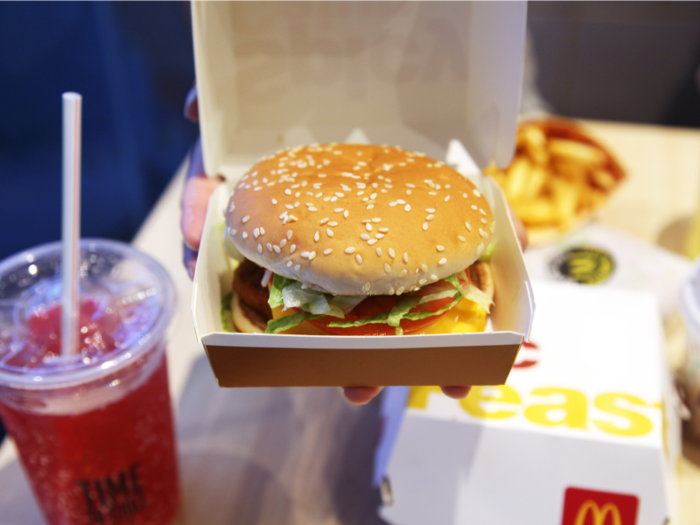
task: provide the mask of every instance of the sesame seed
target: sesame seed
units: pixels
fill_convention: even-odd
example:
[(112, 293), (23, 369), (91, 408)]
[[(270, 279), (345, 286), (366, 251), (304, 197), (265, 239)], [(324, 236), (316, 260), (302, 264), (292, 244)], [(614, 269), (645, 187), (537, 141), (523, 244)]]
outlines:
[(422, 227), (422, 228), (425, 232), (429, 227), (429, 226), (428, 222), (424, 222), (423, 226)]
[[(286, 219), (287, 215), (288, 215), (288, 212), (286, 211), (281, 214), (280, 213), (279, 219), (285, 219)], [(285, 220), (285, 224), (286, 222), (286, 220)]]
[(320, 178), (324, 178), (327, 176), (324, 174), (318, 174), (318, 177)]
[(279, 254), (280, 252), (281, 254), (281, 250), (279, 246), (275, 245), (274, 244), (273, 249), (274, 251)]
[(371, 240), (367, 241), (370, 246), (375, 244), (375, 243), (379, 241), (376, 239), (369, 239)]
[(300, 264), (296, 264), (294, 268), (296, 272), (300, 271), (301, 267), (301, 265)]
[(367, 205), (366, 209), (369, 210), (373, 209), (374, 208), (374, 204), (370, 204), (368, 205)]
[(482, 197), (481, 196), (480, 192), (476, 189), (473, 190), (474, 195), (478, 198), (478, 197)]
[(346, 220), (349, 216), (349, 211), (347, 210), (346, 209), (343, 213), (344, 218), (346, 218)]
[(338, 225), (338, 222), (334, 221), (332, 221), (328, 223), (329, 226), (334, 227)]
[(426, 264), (422, 264), (421, 267), (422, 271), (427, 273), (428, 269), (427, 265)]
[[(301, 194), (300, 192), (296, 192), (295, 195), (296, 198), (299, 198)], [(295, 203), (295, 207), (299, 205), (299, 203)]]
[(388, 204), (390, 205), (388, 206), (393, 207), (397, 205), (397, 202), (393, 201)]
[(271, 243), (268, 243), (266, 244), (268, 251), (272, 251), (272, 247)]
[(378, 247), (377, 246), (376, 251), (377, 256), (381, 256), (382, 255), (382, 251), (380, 247)]
[(462, 242), (466, 242), (466, 238), (460, 235), (459, 234), (458, 239)]
[(368, 234), (364, 233), (360, 235), (361, 239), (364, 240), (368, 240), (370, 238)]
[(323, 194), (324, 193), (320, 192), (316, 194), (315, 197), (316, 198), (318, 198), (322, 196)]
[(303, 251), (305, 252), (301, 252), (300, 256), (303, 258), (308, 259), (310, 254), (310, 252), (308, 251)]
[(327, 228), (326, 232), (329, 237), (333, 237), (334, 235), (333, 231), (329, 228)]
[(285, 207), (286, 209), (290, 210), (294, 209), (294, 206), (290, 204), (286, 204)]
[(283, 238), (282, 238), (279, 245), (280, 247), (284, 247), (287, 243), (287, 239)]
[(294, 253), (296, 249), (296, 245), (292, 244), (290, 247), (290, 254), (293, 254)]
[(357, 192), (356, 195), (359, 196), (363, 195), (364, 193), (364, 191), (360, 190), (362, 191)]
[(476, 211), (478, 208), (476, 205), (472, 205), (471, 208), (471, 209)]
[(326, 255), (326, 256), (332, 253), (333, 249), (329, 248), (325, 250), (324, 250), (323, 254)]
[(479, 211), (481, 214), (485, 216), (486, 214), (486, 212), (482, 209), (480, 207)]
[(315, 242), (319, 242), (320, 238), (319, 232), (317, 230), (314, 235), (314, 240)]
[(408, 263), (408, 254), (406, 251), (403, 256), (404, 263)]
[(265, 231), (263, 227), (261, 225), (260, 230), (260, 234), (263, 235), (265, 234)]
[(344, 211), (344, 208), (335, 208), (334, 211), (335, 213), (339, 213)]
[(410, 190), (406, 190), (406, 195), (411, 195), (412, 191), (409, 189)]
[(353, 247), (349, 247), (345, 249), (345, 253), (347, 254), (351, 254), (355, 252), (355, 248)]
[(420, 279), (419, 283), (421, 286), (426, 284), (427, 283), (427, 279)]
[(450, 195), (447, 195), (444, 200), (446, 202), (448, 202), (450, 199)]
[(285, 194), (291, 196), (292, 194), (291, 190), (289, 189), (285, 189)]
[(479, 256), (483, 253), (484, 247), (483, 243), (481, 243), (477, 248), (477, 256)]
[(442, 258), (438, 263), (439, 265), (443, 265), (447, 263), (447, 259), (446, 258)]
[(362, 264), (362, 256), (361, 258), (360, 254), (356, 254), (356, 256), (355, 256), (357, 264)]
[(430, 277), (430, 279), (433, 283), (434, 282), (438, 280), (438, 276), (434, 274), (433, 273)]
[(462, 196), (465, 198), (468, 198), (468, 193), (464, 192), (463, 194), (462, 192)]
[(385, 227), (381, 228), (379, 228), (379, 231), (383, 233), (387, 233), (389, 230), (389, 228)]
[(248, 237), (248, 233), (247, 232), (243, 232), (242, 234), (242, 238), (245, 239), (249, 238)]
[(292, 230), (288, 230), (286, 235), (287, 237), (287, 239), (291, 239), (291, 238), (293, 234)]
[(404, 209), (405, 209), (406, 212), (409, 212), (411, 208), (410, 204), (406, 204)]
[(437, 192), (432, 191), (428, 192), (429, 195), (433, 195), (433, 196), (437, 195)]
[(321, 220), (319, 224), (322, 225), (323, 225), (329, 221), (329, 218), (323, 218), (325, 219)]
[(376, 199), (377, 195), (376, 191), (375, 193), (370, 194), (370, 199), (372, 200)]
[(250, 220), (250, 216), (248, 215), (242, 218), (242, 223), (246, 223)]
[(286, 265), (287, 267), (291, 267), (293, 264), (293, 263), (291, 260), (287, 262)]
[(310, 261), (314, 259), (316, 255), (316, 253), (317, 252), (313, 251), (309, 254), (309, 259)]
[(399, 276), (402, 277), (406, 276), (408, 272), (407, 271), (406, 269), (405, 269), (400, 272)]
[(396, 202), (400, 204), (406, 204), (406, 201), (402, 199), (397, 199), (397, 201)]
[(415, 188), (415, 185), (411, 183), (406, 183), (405, 185), (410, 188)]
[(272, 204), (277, 204), (278, 202), (277, 200), (273, 198), (274, 199), (271, 199)]
[(389, 248), (388, 251), (389, 255), (391, 258), (395, 258), (395, 252), (393, 248)]
[(235, 236), (237, 234), (237, 230), (235, 229), (233, 229), (232, 232), (232, 236)]
[(403, 292), (405, 288), (402, 286), (396, 290), (396, 295), (401, 295)]
[(445, 250), (445, 247), (441, 245), (437, 245), (437, 247), (436, 245), (437, 251), (442, 252)]
[(483, 224), (487, 224), (488, 221), (484, 218), (482, 218), (480, 219)]
[(434, 218), (435, 217), (434, 214), (429, 214), (426, 218), (427, 221), (432, 221)]
[(367, 231), (372, 231), (373, 227), (372, 227), (371, 223), (366, 223), (365, 226)]
[(384, 267), (385, 271), (387, 274), (391, 273), (391, 266), (387, 263), (385, 263)]
[(466, 225), (467, 230), (471, 232), (472, 231), (472, 227), (470, 223), (469, 222), (465, 222), (465, 227)]
[(487, 236), (487, 232), (481, 228), (479, 228), (479, 233), (482, 238), (485, 238)]
[(263, 248), (261, 244), (258, 244), (257, 246), (257, 250), (260, 255), (263, 251)]
[(380, 233), (378, 233), (374, 236), (378, 239), (382, 239), (384, 236), (384, 234)]
[(256, 239), (258, 238), (260, 234), (260, 230), (259, 228), (255, 228), (253, 232)]
[(370, 288), (371, 288), (371, 284), (368, 282), (367, 281), (363, 287), (363, 289), (365, 292), (369, 292)]
[(339, 199), (338, 198), (337, 196), (333, 196), (330, 198), (330, 202), (335, 202)]

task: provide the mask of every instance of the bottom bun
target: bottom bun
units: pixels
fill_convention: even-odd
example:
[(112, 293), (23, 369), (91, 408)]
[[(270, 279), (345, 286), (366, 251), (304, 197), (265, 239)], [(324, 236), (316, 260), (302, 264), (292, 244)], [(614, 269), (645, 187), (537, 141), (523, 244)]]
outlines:
[(245, 310), (240, 301), (238, 295), (234, 294), (233, 297), (231, 307), (233, 323), (240, 332), (247, 333), (264, 333), (264, 329), (262, 329), (252, 322), (246, 314)]

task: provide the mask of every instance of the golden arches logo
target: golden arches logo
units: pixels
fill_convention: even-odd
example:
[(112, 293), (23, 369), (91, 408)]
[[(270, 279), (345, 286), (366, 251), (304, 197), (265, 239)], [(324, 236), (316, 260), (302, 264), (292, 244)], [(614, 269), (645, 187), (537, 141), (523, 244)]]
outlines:
[[(586, 517), (590, 514), (593, 520), (591, 525), (623, 525), (621, 516), (618, 507), (613, 503), (607, 502), (601, 508), (596, 501), (590, 499), (587, 500), (580, 506), (573, 525), (586, 525)], [(605, 522), (608, 515), (611, 515), (611, 523), (607, 524)]]

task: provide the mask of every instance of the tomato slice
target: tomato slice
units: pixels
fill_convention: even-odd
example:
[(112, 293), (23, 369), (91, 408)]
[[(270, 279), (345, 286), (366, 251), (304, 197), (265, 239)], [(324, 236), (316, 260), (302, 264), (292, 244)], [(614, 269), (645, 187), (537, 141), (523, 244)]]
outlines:
[[(335, 320), (331, 317), (322, 317), (324, 318), (307, 321), (320, 329), (335, 335), (361, 336), (380, 335), (395, 335), (396, 328), (384, 323), (376, 323), (353, 327), (329, 327), (329, 323)], [(345, 321), (352, 321), (380, 314), (389, 311), (400, 302), (401, 296), (387, 296), (371, 296), (366, 299), (345, 316)], [(417, 320), (402, 319), (400, 324), (404, 334), (413, 333), (433, 324), (447, 312)], [(427, 311), (436, 312), (451, 302), (453, 298), (443, 298), (413, 308), (410, 312)]]

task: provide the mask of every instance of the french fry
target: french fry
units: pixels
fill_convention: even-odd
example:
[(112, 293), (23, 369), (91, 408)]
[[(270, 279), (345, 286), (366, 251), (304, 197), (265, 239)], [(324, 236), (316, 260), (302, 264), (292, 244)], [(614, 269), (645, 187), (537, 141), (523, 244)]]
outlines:
[(531, 170), (531, 162), (526, 158), (521, 157), (513, 161), (507, 172), (505, 190), (506, 196), (509, 201), (514, 202), (519, 201), (526, 187), (529, 174)]
[(604, 152), (584, 143), (566, 139), (551, 139), (548, 144), (551, 155), (555, 157), (565, 158), (571, 161), (589, 165), (593, 167), (601, 166), (606, 162), (606, 157)]
[(554, 204), (557, 214), (558, 222), (560, 227), (567, 227), (574, 218), (579, 200), (578, 189), (578, 185), (565, 179), (554, 179), (552, 184), (553, 188), (553, 198)]
[(594, 183), (599, 187), (607, 192), (611, 191), (617, 184), (616, 180), (610, 172), (603, 170), (593, 170), (591, 173), (591, 178)]
[(553, 176), (546, 167), (540, 166), (534, 166), (531, 171), (529, 179), (526, 184), (526, 187), (522, 194), (522, 198), (526, 200), (530, 200), (539, 196), (543, 189), (547, 179)]
[(536, 165), (546, 165), (549, 161), (549, 153), (547, 149), (547, 139), (542, 129), (534, 125), (527, 125), (522, 127), (519, 134), (522, 138), (522, 143), (528, 155)]
[(522, 203), (514, 208), (516, 215), (527, 225), (556, 225), (558, 216), (557, 212), (551, 200), (545, 197), (539, 197), (526, 203)]

